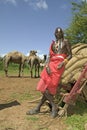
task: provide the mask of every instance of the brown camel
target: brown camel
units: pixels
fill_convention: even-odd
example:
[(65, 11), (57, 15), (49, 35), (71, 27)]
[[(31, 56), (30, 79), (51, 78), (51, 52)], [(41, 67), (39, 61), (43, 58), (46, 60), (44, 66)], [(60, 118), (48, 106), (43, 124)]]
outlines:
[(12, 51), (14, 52), (10, 52), (5, 55), (3, 59), (4, 67), (5, 75), (8, 76), (8, 66), (10, 62), (16, 63), (19, 64), (19, 76), (18, 74), (19, 78), (22, 74), (23, 77), (23, 73), (25, 61), (29, 60), (28, 59), (28, 57), (23, 54), (22, 53), (17, 51)]
[(40, 58), (36, 55), (37, 51), (33, 50), (31, 50), (29, 56), (29, 64), (30, 68), (31, 78), (33, 77), (33, 67), (35, 69), (35, 73), (34, 77), (37, 78), (35, 77), (40, 77), (39, 73), (40, 73), (39, 71), (40, 67)]

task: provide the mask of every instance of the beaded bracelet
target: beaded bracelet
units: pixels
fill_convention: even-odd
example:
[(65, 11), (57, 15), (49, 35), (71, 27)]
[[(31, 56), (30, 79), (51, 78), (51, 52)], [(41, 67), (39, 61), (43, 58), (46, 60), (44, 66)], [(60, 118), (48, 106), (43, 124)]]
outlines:
[(66, 59), (64, 59), (64, 64), (67, 64), (68, 62), (68, 60)]

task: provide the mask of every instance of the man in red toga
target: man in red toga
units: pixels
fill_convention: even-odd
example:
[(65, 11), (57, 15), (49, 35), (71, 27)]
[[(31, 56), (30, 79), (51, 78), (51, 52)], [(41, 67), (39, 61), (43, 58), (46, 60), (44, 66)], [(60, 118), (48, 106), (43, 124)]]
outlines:
[(52, 41), (49, 52), (49, 55), (46, 65), (41, 73), (41, 77), (39, 82), (37, 86), (37, 90), (40, 91), (41, 91), (42, 95), (43, 95), (42, 98), (37, 106), (33, 109), (30, 110), (25, 114), (29, 115), (36, 114), (40, 112), (40, 109), (42, 105), (43, 105), (46, 100), (48, 100), (52, 108), (51, 113), (51, 117), (55, 118), (56, 117), (58, 113), (58, 109), (55, 103), (54, 104), (53, 96), (57, 93), (57, 89), (60, 82), (61, 77), (64, 71), (66, 63), (72, 58), (71, 46), (70, 45), (69, 41), (66, 39), (64, 39), (64, 35), (63, 30), (59, 27), (57, 27), (55, 31), (55, 36), (56, 40), (54, 41)]

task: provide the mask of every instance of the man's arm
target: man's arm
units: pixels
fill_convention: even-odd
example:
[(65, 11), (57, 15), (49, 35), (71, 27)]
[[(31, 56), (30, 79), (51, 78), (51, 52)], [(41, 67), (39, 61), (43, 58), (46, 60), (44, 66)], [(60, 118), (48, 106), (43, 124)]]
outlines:
[(49, 54), (46, 62), (46, 67), (45, 65), (47, 73), (50, 74), (51, 72), (49, 65), (50, 60), (50, 56)]
[(46, 67), (50, 66), (49, 65), (50, 59), (50, 55), (48, 55), (48, 57), (46, 61)]
[(66, 38), (65, 42), (66, 42), (67, 54), (68, 52), (67, 60), (70, 60), (72, 57), (72, 53), (71, 46), (68, 40)]
[(64, 41), (66, 45), (67, 53), (67, 57), (64, 61), (65, 66), (72, 57), (72, 53), (71, 46), (68, 39), (65, 39)]
[(65, 45), (67, 52), (67, 57), (68, 58), (64, 59), (64, 61), (59, 64), (57, 68), (58, 69), (60, 69), (62, 66), (67, 64), (68, 62), (72, 57), (71, 45), (70, 44), (68, 40), (66, 39), (64, 40), (66, 47)]

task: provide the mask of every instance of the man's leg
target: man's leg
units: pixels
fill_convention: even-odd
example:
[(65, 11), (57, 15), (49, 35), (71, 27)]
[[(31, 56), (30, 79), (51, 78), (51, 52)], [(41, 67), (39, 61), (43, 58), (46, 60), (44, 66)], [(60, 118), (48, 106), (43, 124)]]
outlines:
[(47, 89), (44, 93), (45, 96), (51, 105), (52, 107), (51, 115), (54, 119), (58, 114), (58, 109), (55, 103), (54, 104), (53, 95), (50, 94), (48, 90)]
[(43, 105), (46, 100), (46, 98), (44, 94), (43, 94), (42, 98), (37, 106), (33, 109), (30, 110), (25, 114), (29, 115), (38, 114), (40, 111), (41, 106)]

